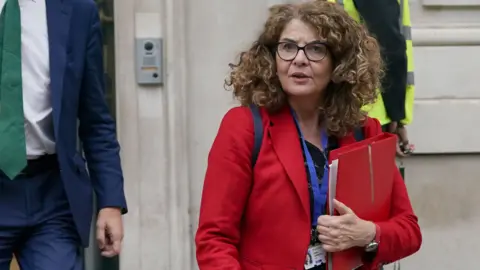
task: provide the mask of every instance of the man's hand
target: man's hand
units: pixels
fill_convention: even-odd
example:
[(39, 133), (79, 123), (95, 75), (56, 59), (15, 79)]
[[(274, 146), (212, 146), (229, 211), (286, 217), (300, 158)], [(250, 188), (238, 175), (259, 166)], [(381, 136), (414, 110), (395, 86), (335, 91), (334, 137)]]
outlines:
[(374, 223), (360, 219), (355, 214), (351, 209), (342, 203), (334, 199), (334, 206), (341, 216), (335, 216), (323, 215), (318, 218), (317, 230), (319, 234), (318, 237), (325, 251), (330, 252), (336, 252), (345, 250), (354, 247), (364, 247), (374, 239), (376, 230), (376, 227)]
[(113, 257), (119, 255), (121, 251), (121, 247), (124, 234), (123, 229), (121, 210), (117, 208), (104, 208), (99, 211), (96, 227), (96, 235), (99, 248), (101, 251), (102, 256), (109, 257)]

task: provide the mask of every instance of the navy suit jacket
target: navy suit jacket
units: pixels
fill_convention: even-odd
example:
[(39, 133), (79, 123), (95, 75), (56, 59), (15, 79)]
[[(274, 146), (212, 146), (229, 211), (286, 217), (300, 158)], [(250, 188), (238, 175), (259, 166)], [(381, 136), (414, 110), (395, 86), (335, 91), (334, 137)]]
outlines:
[[(50, 86), (53, 111), (53, 122), (56, 146), (61, 175), (77, 230), (84, 245), (88, 245), (90, 228), (93, 211), (93, 191), (95, 191), (97, 202), (97, 209), (108, 207), (120, 207), (125, 214), (127, 210), (119, 152), (120, 148), (116, 136), (116, 128), (105, 99), (104, 74), (102, 52), (103, 48), (100, 22), (97, 7), (93, 0), (46, 0), (48, 32), (50, 56), (50, 72), (51, 82)], [(77, 133), (82, 143), (85, 160), (77, 147)]]

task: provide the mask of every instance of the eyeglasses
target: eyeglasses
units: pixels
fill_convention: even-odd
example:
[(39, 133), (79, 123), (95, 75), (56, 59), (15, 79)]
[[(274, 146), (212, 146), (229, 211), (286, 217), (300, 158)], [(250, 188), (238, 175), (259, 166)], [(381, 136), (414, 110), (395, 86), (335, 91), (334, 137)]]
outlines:
[(292, 42), (279, 42), (276, 49), (278, 56), (282, 59), (286, 61), (291, 61), (295, 59), (299, 51), (299, 50), (303, 50), (308, 60), (316, 62), (323, 60), (328, 53), (328, 49), (326, 44), (318, 42), (309, 43), (304, 46), (299, 46)]

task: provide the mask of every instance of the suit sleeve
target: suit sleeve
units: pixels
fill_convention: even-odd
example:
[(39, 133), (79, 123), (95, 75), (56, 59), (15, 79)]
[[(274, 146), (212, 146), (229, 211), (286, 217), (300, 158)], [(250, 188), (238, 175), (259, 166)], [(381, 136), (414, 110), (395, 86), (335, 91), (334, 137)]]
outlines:
[(355, 5), (362, 18), (366, 24), (369, 32), (375, 36), (381, 47), (381, 54), (385, 65), (385, 76), (382, 82), (382, 96), (388, 117), (393, 121), (399, 121), (405, 119), (405, 100), (407, 81), (407, 65), (406, 42), (400, 28), (400, 6), (397, 0), (354, 0)]
[(102, 40), (101, 27), (97, 9), (94, 3), (92, 2), (90, 25), (85, 57), (83, 77), (79, 101), (79, 109), (78, 113), (79, 123), (79, 137), (81, 141), (87, 162), (90, 176), (97, 198), (97, 205), (99, 209), (107, 207), (116, 207), (122, 209), (122, 213), (126, 213), (127, 209), (126, 201), (124, 193), (124, 184), (119, 153), (120, 149), (119, 144), (116, 138), (116, 130), (114, 121), (110, 114), (108, 106), (105, 98), (103, 61), (102, 52)]
[(234, 108), (227, 113), (223, 119), (209, 154), (208, 163), (204, 184), (200, 210), (199, 226), (195, 237), (197, 260), (200, 270), (240, 270), (238, 247), (240, 240), (240, 223), (249, 194), (252, 182), (251, 158), (254, 138), (253, 131), (253, 121), (247, 108)]
[[(391, 215), (389, 220), (376, 223), (380, 228), (380, 242), (377, 254), (371, 264), (374, 266), (381, 264), (388, 264), (411, 255), (419, 250), (422, 242), (422, 237), (417, 218), (413, 211), (405, 183), (397, 169), (394, 176), (394, 183), (392, 193)], [(370, 119), (377, 135), (382, 132), (380, 124), (377, 119)]]

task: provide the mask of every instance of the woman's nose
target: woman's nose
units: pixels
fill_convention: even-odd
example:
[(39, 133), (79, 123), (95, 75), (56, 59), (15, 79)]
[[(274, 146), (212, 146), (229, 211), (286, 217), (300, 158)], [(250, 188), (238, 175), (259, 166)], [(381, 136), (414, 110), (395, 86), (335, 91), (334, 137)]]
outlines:
[(296, 56), (293, 61), (294, 64), (297, 65), (306, 65), (308, 63), (308, 59), (305, 54), (304, 50), (299, 50)]

